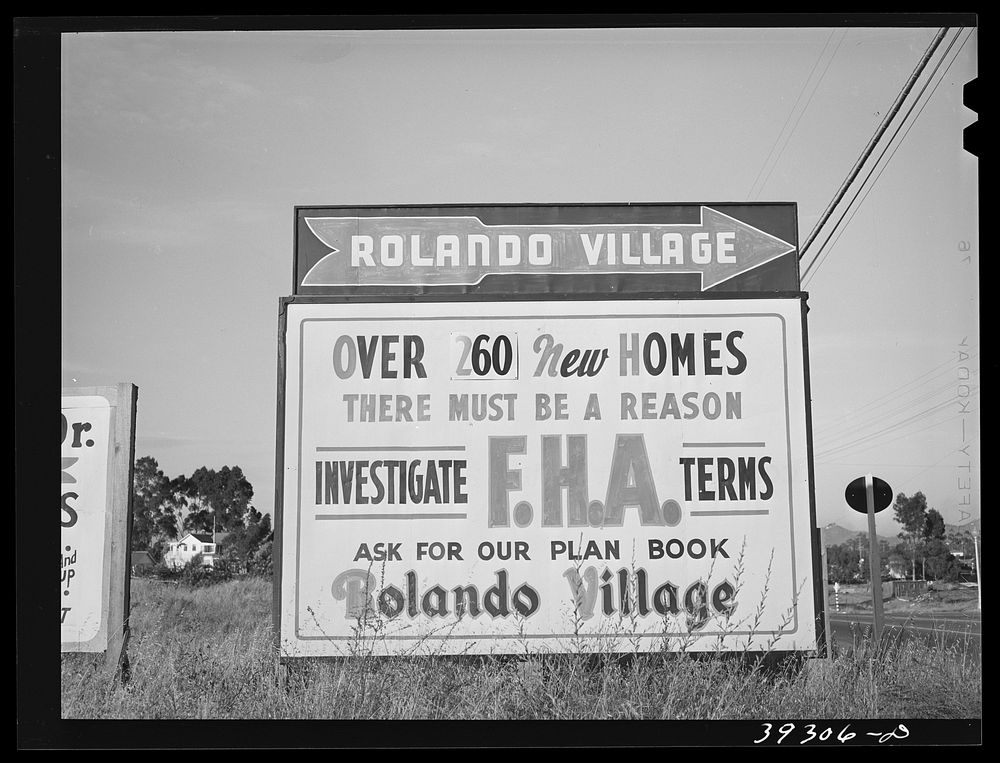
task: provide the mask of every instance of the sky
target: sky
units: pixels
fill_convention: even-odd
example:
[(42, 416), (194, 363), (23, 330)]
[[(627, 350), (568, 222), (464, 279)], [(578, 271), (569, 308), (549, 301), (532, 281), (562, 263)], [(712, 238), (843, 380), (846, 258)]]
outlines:
[[(801, 243), (813, 229), (938, 30), (937, 28), (650, 29), (85, 33), (62, 37), (62, 386), (69, 387), (135, 382), (139, 390), (135, 455), (152, 455), (169, 476), (239, 464), (253, 485), (257, 509), (273, 511), (278, 299), (291, 294), (293, 207), (330, 205), (796, 201)], [(876, 168), (827, 248), (819, 251), (829, 225), (805, 258), (817, 521), (865, 531), (866, 518), (845, 506), (844, 487), (869, 471), (907, 495), (920, 490), (952, 525), (980, 516), (978, 160), (962, 150), (962, 129), (976, 119), (962, 104), (962, 85), (977, 76), (978, 38), (973, 30), (951, 30), (900, 113), (917, 104), (879, 164), (881, 143), (857, 181)], [(878, 516), (879, 535), (899, 532), (889, 509)]]

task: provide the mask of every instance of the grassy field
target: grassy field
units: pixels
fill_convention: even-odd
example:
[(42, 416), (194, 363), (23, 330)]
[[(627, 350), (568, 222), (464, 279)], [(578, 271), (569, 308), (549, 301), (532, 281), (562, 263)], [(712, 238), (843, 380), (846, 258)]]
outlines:
[(252, 578), (197, 588), (142, 579), (132, 581), (131, 679), (124, 689), (99, 669), (99, 661), (87, 655), (62, 656), (62, 718), (130, 718), (518, 719), (982, 718), (982, 662), (958, 649), (948, 650), (915, 642), (839, 652), (832, 661), (810, 659), (800, 664), (768, 665), (747, 656), (647, 655), (573, 655), (453, 660), (445, 657), (372, 659), (365, 656), (297, 665), (292, 671), (277, 666), (271, 638), (271, 582)]

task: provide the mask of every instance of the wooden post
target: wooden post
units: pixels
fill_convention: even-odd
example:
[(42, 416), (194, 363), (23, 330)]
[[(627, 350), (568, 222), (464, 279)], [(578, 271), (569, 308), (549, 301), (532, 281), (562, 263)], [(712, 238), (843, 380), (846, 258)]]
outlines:
[(876, 645), (880, 644), (884, 617), (881, 584), (881, 572), (880, 557), (876, 532), (875, 515), (874, 488), (873, 475), (869, 473), (865, 477), (870, 548), (870, 577), (873, 601), (873, 637)]
[(822, 528), (820, 530), (821, 552), (822, 565), (823, 599), (824, 640), (827, 658), (832, 660), (833, 656), (832, 653), (831, 632), (828, 603), (828, 566), (827, 555), (824, 532)]
[[(104, 456), (106, 468), (103, 511), (103, 544), (94, 538), (92, 548), (85, 549), (87, 553), (103, 555), (99, 575), (95, 569), (88, 584), (100, 586), (100, 609), (94, 609), (94, 616), (100, 618), (100, 628), (96, 635), (83, 643), (78, 639), (62, 643), (62, 652), (104, 652), (104, 669), (116, 680), (127, 682), (129, 675), (128, 655), (131, 563), (132, 489), (134, 462), (135, 419), (138, 390), (134, 384), (120, 383), (114, 386), (62, 389), (63, 399), (85, 398), (89, 401), (80, 407), (109, 410), (107, 435), (108, 449)], [(101, 439), (96, 436), (91, 440), (79, 439), (83, 448), (92, 446)], [(78, 490), (75, 477), (71, 474), (67, 481)], [(70, 469), (78, 457), (68, 459)], [(103, 403), (94, 403), (102, 397)]]
[(124, 685), (130, 678), (130, 667), (128, 657), (131, 563), (131, 532), (133, 520), (133, 492), (135, 445), (135, 423), (138, 389), (134, 384), (119, 382), (116, 386), (117, 400), (114, 434), (115, 438), (113, 467), (115, 475), (127, 475), (126, 479), (116, 479), (112, 494), (114, 520), (109, 547), (111, 557), (110, 602), (121, 601), (121, 606), (111, 605), (109, 617), (109, 640), (105, 666), (114, 671), (113, 677)]
[(279, 301), (277, 342), (278, 357), (277, 362), (277, 382), (276, 430), (274, 504), (274, 517), (272, 537), (272, 620), (273, 654), (276, 661), (276, 675), (281, 671), (282, 657), (281, 628), (281, 606), (284, 530), (284, 465), (285, 431), (286, 344), (287, 322), (287, 302), (284, 298)]

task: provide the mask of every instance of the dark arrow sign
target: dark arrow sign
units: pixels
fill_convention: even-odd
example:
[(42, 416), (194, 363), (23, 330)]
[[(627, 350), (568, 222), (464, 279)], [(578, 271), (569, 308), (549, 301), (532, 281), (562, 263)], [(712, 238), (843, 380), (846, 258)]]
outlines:
[[(848, 504), (854, 510), (863, 514), (868, 514), (865, 477), (860, 477), (850, 482), (845, 491), (845, 497)], [(874, 509), (877, 514), (889, 506), (893, 500), (892, 488), (886, 482), (879, 478), (873, 476)]]
[[(302, 238), (310, 238), (313, 254), (298, 264), (297, 287), (303, 293), (319, 293), (326, 287), (369, 287), (474, 286), (488, 276), (605, 275), (681, 274), (698, 276), (702, 292), (756, 269), (796, 250), (795, 244), (708, 205), (684, 205), (686, 222), (677, 222), (676, 209), (662, 222), (650, 221), (648, 210), (641, 219), (618, 221), (629, 215), (600, 215), (609, 207), (596, 208), (592, 222), (525, 223), (523, 214), (500, 214), (515, 220), (510, 223), (484, 222), (482, 214), (461, 214), (467, 210), (436, 209), (437, 214), (416, 214), (404, 208), (387, 208), (387, 215), (350, 215), (350, 208), (300, 210), (299, 251), (304, 251)], [(576, 213), (575, 219), (592, 217)]]

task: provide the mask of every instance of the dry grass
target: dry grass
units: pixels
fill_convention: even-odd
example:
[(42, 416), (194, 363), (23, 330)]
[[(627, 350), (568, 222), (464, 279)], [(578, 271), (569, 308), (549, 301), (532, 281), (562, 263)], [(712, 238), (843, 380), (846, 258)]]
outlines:
[(132, 718), (591, 719), (921, 718), (982, 718), (982, 662), (961, 649), (912, 641), (902, 645), (886, 643), (877, 651), (865, 641), (856, 649), (844, 650), (833, 660), (763, 662), (748, 655), (642, 654), (559, 655), (512, 658), (349, 658), (333, 661), (301, 661), (289, 669), (278, 667), (271, 640), (270, 581), (246, 580), (195, 589), (137, 579), (133, 584), (131, 679), (125, 688), (113, 684), (91, 656), (64, 655), (62, 665), (62, 717), (67, 718)]

